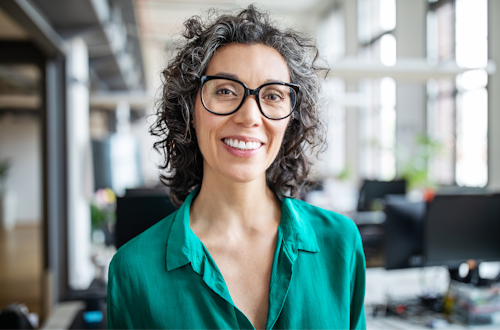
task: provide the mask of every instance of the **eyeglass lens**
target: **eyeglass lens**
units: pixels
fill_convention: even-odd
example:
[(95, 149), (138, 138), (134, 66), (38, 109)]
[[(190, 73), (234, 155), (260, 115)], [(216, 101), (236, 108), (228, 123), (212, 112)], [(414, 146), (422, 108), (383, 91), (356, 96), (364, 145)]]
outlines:
[[(202, 91), (202, 98), (205, 106), (212, 112), (219, 114), (227, 114), (236, 110), (240, 104), (245, 94), (245, 90), (244, 86), (237, 82), (225, 79), (213, 79), (205, 82)], [(295, 90), (286, 85), (272, 84), (261, 88), (259, 92), (259, 100), (262, 110), (267, 117), (279, 119), (288, 116), (292, 111), (297, 98)]]

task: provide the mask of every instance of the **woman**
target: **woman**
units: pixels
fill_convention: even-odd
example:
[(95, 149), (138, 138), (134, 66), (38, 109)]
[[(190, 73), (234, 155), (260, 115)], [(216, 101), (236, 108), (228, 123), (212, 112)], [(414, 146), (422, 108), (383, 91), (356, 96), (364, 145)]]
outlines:
[(110, 328), (273, 328), (344, 329), (365, 327), (363, 306), (365, 266), (360, 238), (354, 223), (343, 216), (311, 206), (293, 197), (308, 184), (309, 162), (305, 150), (318, 146), (321, 136), (317, 102), (319, 85), (314, 64), (318, 52), (310, 41), (289, 30), (281, 31), (270, 23), (268, 17), (251, 6), (236, 16), (223, 15), (206, 24), (196, 17), (186, 21), (186, 43), (163, 73), (164, 81), (162, 102), (151, 132), (160, 138), (155, 147), (165, 153), (163, 168), (169, 170), (160, 177), (171, 189), (171, 199), (182, 207), (119, 249), (110, 266), (108, 289), (108, 315)]

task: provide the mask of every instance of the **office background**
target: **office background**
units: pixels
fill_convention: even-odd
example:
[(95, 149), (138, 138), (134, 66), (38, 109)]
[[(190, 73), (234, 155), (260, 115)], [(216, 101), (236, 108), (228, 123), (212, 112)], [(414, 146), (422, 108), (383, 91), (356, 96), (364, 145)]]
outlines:
[[(0, 309), (14, 302), (25, 303), (30, 312), (38, 313), (40, 325), (51, 316), (62, 301), (70, 300), (88, 288), (95, 278), (105, 277), (106, 264), (114, 252), (113, 236), (120, 199), (127, 194), (163, 196), (165, 192), (158, 181), (158, 154), (151, 148), (155, 140), (147, 133), (161, 84), (160, 72), (175, 51), (184, 20), (193, 15), (204, 15), (210, 8), (233, 11), (248, 5), (250, 1), (100, 0), (5, 0), (0, 2), (0, 190), (2, 228), (0, 238)], [(269, 11), (277, 22), (315, 37), (324, 63), (330, 67), (329, 75), (322, 80), (323, 120), (328, 123), (328, 149), (315, 162), (314, 171), (320, 185), (304, 198), (313, 204), (348, 215), (361, 224), (378, 223), (379, 213), (358, 213), (383, 211), (384, 205), (373, 203), (360, 210), (360, 191), (366, 180), (379, 181), (405, 180), (407, 202), (429, 201), (437, 192), (486, 194), (500, 191), (500, 52), (500, 0), (278, 0), (271, 2), (254, 2), (258, 7)], [(396, 273), (385, 272), (375, 252), (369, 263), (373, 276), (369, 278), (368, 303), (378, 303), (387, 292), (369, 283), (389, 283)], [(367, 238), (376, 227), (364, 226)], [(418, 288), (406, 284), (408, 292), (418, 292)], [(492, 264), (489, 272), (494, 273), (497, 266)]]

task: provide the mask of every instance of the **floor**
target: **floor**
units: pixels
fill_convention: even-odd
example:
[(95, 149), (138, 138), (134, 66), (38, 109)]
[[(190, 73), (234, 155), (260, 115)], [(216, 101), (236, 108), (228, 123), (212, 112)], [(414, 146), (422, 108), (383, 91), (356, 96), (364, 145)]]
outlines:
[(0, 227), (0, 309), (5, 307), (14, 302), (23, 303), (28, 307), (30, 312), (41, 314), (41, 291), (42, 255), (41, 230), (39, 226), (35, 225), (23, 225), (8, 231)]

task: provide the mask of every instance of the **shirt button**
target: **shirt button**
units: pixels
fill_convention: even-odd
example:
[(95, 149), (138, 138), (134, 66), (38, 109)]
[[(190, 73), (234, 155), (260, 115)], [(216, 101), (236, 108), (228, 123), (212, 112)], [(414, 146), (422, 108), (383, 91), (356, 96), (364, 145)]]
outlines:
[(217, 288), (222, 291), (224, 288), (221, 283), (217, 282), (216, 285)]

